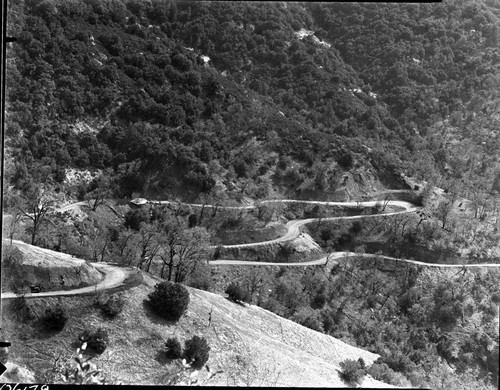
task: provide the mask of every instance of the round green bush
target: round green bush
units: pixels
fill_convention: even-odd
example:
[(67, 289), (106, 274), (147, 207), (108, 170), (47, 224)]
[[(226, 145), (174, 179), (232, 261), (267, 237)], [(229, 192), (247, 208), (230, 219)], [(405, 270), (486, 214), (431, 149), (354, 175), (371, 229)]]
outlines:
[(59, 331), (63, 329), (68, 319), (68, 316), (66, 311), (59, 303), (56, 307), (52, 308), (47, 308), (44, 316), (42, 319), (44, 325), (46, 329), (50, 330)]
[(184, 357), (188, 363), (189, 363), (195, 368), (200, 368), (208, 361), (210, 348), (205, 338), (201, 338), (197, 336), (193, 336), (193, 337), (185, 342)]
[(149, 210), (142, 208), (135, 209), (128, 211), (125, 215), (125, 219), (124, 226), (134, 230), (139, 231), (141, 223), (150, 221)]
[(232, 282), (232, 283), (228, 285), (225, 291), (226, 294), (228, 295), (229, 299), (235, 302), (249, 302), (250, 298), (248, 293), (238, 283)]
[(166, 282), (159, 283), (154, 287), (154, 291), (148, 295), (151, 308), (159, 315), (166, 319), (176, 321), (184, 314), (187, 309), (190, 300), (188, 291), (182, 284), (165, 281)]
[(112, 295), (114, 296), (109, 297), (103, 305), (102, 303), (101, 310), (109, 317), (114, 317), (118, 315), (118, 314), (122, 312), (125, 302), (124, 298), (122, 297), (116, 296)]
[(175, 338), (168, 338), (165, 344), (166, 354), (166, 356), (171, 359), (177, 359), (181, 357), (182, 355), (182, 350), (180, 342)]
[(340, 366), (342, 369), (341, 375), (342, 379), (351, 384), (359, 384), (365, 374), (365, 371), (362, 366), (364, 366), (364, 362), (357, 361), (348, 359), (340, 362)]
[(375, 379), (390, 384), (394, 384), (394, 377), (395, 371), (390, 368), (387, 364), (379, 362), (375, 362), (375, 363), (371, 365), (367, 372), (370, 375)]
[(108, 333), (105, 329), (99, 328), (95, 331), (91, 331), (87, 329), (78, 337), (82, 343), (87, 343), (87, 350), (91, 350), (99, 354), (105, 351), (107, 347), (109, 342), (109, 338)]

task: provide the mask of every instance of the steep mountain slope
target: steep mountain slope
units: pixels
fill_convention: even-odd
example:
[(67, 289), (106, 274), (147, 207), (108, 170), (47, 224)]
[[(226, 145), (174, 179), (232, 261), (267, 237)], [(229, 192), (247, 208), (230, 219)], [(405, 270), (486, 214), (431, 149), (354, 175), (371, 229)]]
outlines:
[[(492, 1), (445, 1), (440, 4), (392, 4), (384, 5), (362, 4), (313, 4), (309, 6), (315, 21), (324, 29), (324, 37), (338, 49), (344, 59), (388, 106), (391, 113), (406, 131), (423, 135), (427, 142), (417, 159), (420, 164), (414, 164), (415, 173), (428, 178), (432, 175), (432, 164), (425, 162), (433, 160), (438, 171), (457, 179), (463, 179), (469, 187), (480, 186), (493, 190), (499, 173), (497, 154), (500, 147), (500, 139), (497, 131), (499, 110), (500, 40), (500, 3)], [(411, 151), (416, 145), (410, 139), (407, 145)]]
[[(115, 193), (128, 196), (135, 191), (151, 195), (169, 194), (195, 199), (199, 192), (263, 198), (280, 191), (294, 196), (311, 197), (321, 194), (353, 196), (345, 191), (344, 172), (351, 171), (362, 192), (371, 181), (370, 192), (382, 184), (397, 188), (405, 188), (398, 174), (403, 171), (422, 177), (452, 177), (469, 181), (480, 174), (485, 191), (496, 190), (500, 169), (493, 153), (500, 147), (495, 125), (498, 121), (499, 33), (500, 11), (496, 2), (484, 1), (405, 5), (266, 3), (256, 7), (250, 3), (190, 2), (91, 1), (67, 2), (51, 1), (19, 1), (12, 4), (10, 31), (19, 38), (8, 60), (8, 151), (14, 154), (14, 164), (6, 173), (18, 188), (31, 179), (61, 185), (67, 168), (105, 169), (107, 175), (117, 178)], [(457, 140), (472, 142), (457, 154)]]
[[(211, 349), (208, 364), (212, 378), (204, 368), (196, 376), (200, 385), (267, 385), (290, 386), (347, 386), (339, 377), (339, 362), (349, 358), (354, 359), (362, 358), (370, 365), (378, 356), (292, 322), (256, 306), (235, 304), (218, 295), (190, 288), (190, 303), (187, 313), (176, 323), (166, 321), (150, 312), (143, 302), (158, 279), (144, 273), (144, 282), (139, 286), (122, 292), (127, 303), (122, 313), (112, 320), (106, 319), (92, 304), (92, 297), (62, 297), (59, 302), (70, 312), (70, 318), (64, 329), (58, 333), (42, 333), (31, 324), (19, 324), (9, 315), (11, 308), (7, 305), (4, 315), (5, 327), (12, 340), (11, 361), (27, 367), (35, 373), (35, 380), (41, 381), (48, 376), (57, 356), (65, 362), (75, 350), (76, 337), (84, 328), (101, 326), (109, 331), (111, 340), (108, 349), (93, 361), (105, 372), (109, 379), (127, 384), (163, 384), (173, 379), (179, 368), (175, 363), (170, 363), (162, 353), (166, 338), (175, 336), (184, 341), (196, 334), (207, 338)], [(31, 300), (36, 312), (55, 303), (55, 298)], [(366, 377), (362, 385), (370, 387), (388, 387), (382, 383)]]
[(364, 180), (379, 186), (377, 178), (390, 185), (403, 188), (397, 154), (405, 155), (404, 139), (387, 128), (390, 115), (385, 106), (367, 91), (355, 70), (345, 63), (335, 48), (299, 33), (303, 27), (313, 28), (310, 15), (304, 7), (293, 5), (285, 9), (280, 4), (264, 4), (262, 8), (241, 4), (196, 3), (132, 2), (20, 2), (12, 6), (12, 32), (20, 37), (9, 62), (8, 132), (15, 162), (10, 173), (11, 182), (20, 188), (28, 181), (48, 177), (47, 183), (60, 186), (65, 177), (64, 168), (109, 169), (108, 175), (118, 178), (118, 193), (129, 196), (135, 191), (153, 194), (177, 194), (182, 186), (184, 198), (195, 198), (199, 192), (225, 192), (233, 196), (267, 197), (277, 190), (301, 196), (337, 192), (344, 184), (344, 171), (363, 172)]
[[(353, 252), (381, 248), (397, 252), (399, 243), (407, 249), (421, 244), (456, 258), (459, 249), (473, 261), (492, 261), (491, 243), (498, 244), (500, 175), (500, 94), (499, 2), (491, 0), (446, 0), (440, 4), (271, 3), (114, 0), (17, 0), (10, 3), (10, 34), (19, 38), (9, 49), (6, 160), (6, 206), (11, 216), (51, 209), (53, 201), (89, 200), (90, 210), (71, 220), (50, 215), (40, 224), (10, 225), (12, 235), (36, 238), (39, 245), (101, 262), (104, 258), (148, 269), (155, 255), (154, 247), (168, 231), (181, 231), (188, 242), (209, 242), (209, 235), (223, 226), (237, 226), (236, 235), (265, 222), (239, 215), (216, 215), (218, 205), (257, 204), (259, 199), (359, 200), (369, 193), (379, 193), (383, 202), (386, 190), (422, 189), (423, 214), (374, 224), (333, 226), (317, 232), (325, 247), (351, 245)], [(378, 378), (397, 372), (390, 383), (443, 383), (448, 373), (435, 371), (451, 364), (462, 388), (485, 387), (498, 382), (498, 335), (493, 326), (499, 303), (496, 272), (462, 272), (444, 282), (440, 276), (410, 290), (417, 279), (410, 266), (402, 280), (366, 268), (358, 272), (350, 262), (316, 284), (313, 276), (279, 272), (280, 289), (271, 291), (275, 311), (369, 348), (383, 356)], [(210, 213), (181, 207), (147, 212), (98, 206), (104, 199), (119, 198), (119, 205), (138, 195), (151, 199), (182, 200), (214, 205)], [(209, 289), (207, 268), (199, 269), (198, 283)], [(344, 309), (351, 314), (364, 313), (360, 322), (341, 315)], [(279, 210), (267, 210), (270, 218), (282, 222)], [(436, 199), (430, 199), (433, 185), (443, 188)], [(372, 247), (359, 238), (371, 234), (375, 241)], [(387, 241), (382, 242), (382, 228), (387, 228)], [(413, 177), (406, 185), (401, 172)], [(280, 300), (289, 302), (290, 308), (281, 307)]]

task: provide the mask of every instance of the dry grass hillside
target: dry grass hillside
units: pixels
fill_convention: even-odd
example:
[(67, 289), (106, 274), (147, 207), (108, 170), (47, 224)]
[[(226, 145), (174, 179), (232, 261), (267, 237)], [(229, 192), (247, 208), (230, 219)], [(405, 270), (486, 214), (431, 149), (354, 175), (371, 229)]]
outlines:
[[(53, 306), (58, 302), (66, 308), (70, 317), (62, 331), (50, 333), (40, 330), (35, 321), (21, 323), (13, 314), (12, 300), (7, 304), (3, 314), (4, 328), (12, 342), (10, 361), (28, 369), (34, 373), (37, 383), (51, 378), (55, 360), (62, 362), (72, 359), (77, 347), (77, 335), (87, 328), (103, 327), (109, 331), (110, 343), (105, 352), (93, 360), (114, 383), (118, 381), (124, 384), (166, 384), (178, 377), (198, 383), (204, 385), (304, 386), (347, 387), (339, 375), (339, 364), (342, 360), (363, 358), (370, 365), (379, 355), (356, 348), (324, 334), (311, 330), (256, 306), (236, 304), (217, 294), (190, 288), (190, 304), (184, 316), (176, 323), (167, 321), (152, 313), (144, 303), (147, 296), (159, 279), (145, 274), (141, 285), (121, 292), (126, 302), (123, 311), (113, 319), (106, 318), (94, 304), (95, 297), (89, 296), (33, 299), (28, 302), (35, 313), (42, 313), (49, 306)], [(167, 338), (175, 336), (182, 342), (195, 335), (205, 337), (210, 344), (209, 372), (205, 368), (193, 373), (184, 371), (179, 361), (169, 361), (162, 352)], [(361, 386), (368, 387), (388, 387), (366, 376)]]

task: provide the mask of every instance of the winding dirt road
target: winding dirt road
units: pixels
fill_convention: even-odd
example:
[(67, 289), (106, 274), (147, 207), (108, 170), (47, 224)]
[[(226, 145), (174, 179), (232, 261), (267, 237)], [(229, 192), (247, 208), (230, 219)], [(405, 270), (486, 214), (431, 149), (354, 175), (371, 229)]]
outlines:
[[(308, 219), (292, 220), (285, 225), (286, 231), (285, 235), (271, 240), (252, 243), (228, 245), (220, 245), (224, 248), (238, 248), (251, 247), (271, 244), (281, 242), (289, 241), (296, 238), (300, 235), (300, 228), (305, 225), (310, 223), (317, 222), (320, 218), (310, 218)], [(386, 206), (394, 206), (403, 208), (403, 210), (399, 211), (375, 214), (348, 216), (322, 218), (321, 220), (324, 221), (351, 220), (395, 215), (413, 212), (421, 209), (410, 203), (403, 201), (385, 201)], [(322, 205), (331, 206), (344, 206), (348, 208), (363, 208), (372, 207), (382, 202), (376, 201), (354, 202), (333, 202), (299, 201), (292, 201), (283, 200), (282, 203), (301, 203)]]
[(484, 264), (443, 264), (427, 263), (419, 261), (392, 257), (388, 256), (372, 254), (363, 254), (352, 252), (331, 252), (330, 254), (321, 258), (320, 259), (306, 262), (284, 263), (262, 262), (253, 261), (231, 260), (218, 260), (210, 261), (209, 264), (214, 266), (221, 265), (266, 266), (290, 266), (294, 267), (319, 265), (334, 264), (340, 259), (350, 257), (354, 257), (377, 258), (425, 266), (442, 268), (485, 267), (500, 267), (500, 264), (482, 263)]
[[(123, 286), (125, 279), (138, 271), (134, 269), (118, 267), (107, 263), (91, 263), (95, 268), (104, 273), (104, 279), (95, 285), (85, 287), (66, 290), (58, 290), (35, 293), (29, 293), (25, 294), (25, 298), (49, 297), (58, 296), (70, 296), (87, 294), (102, 290), (107, 290), (118, 287)], [(2, 299), (9, 299), (14, 298), (18, 295), (12, 292), (1, 293)]]
[[(297, 200), (287, 199), (276, 199), (274, 200), (262, 200), (258, 205), (236, 206), (224, 206), (203, 204), (187, 203), (172, 201), (168, 201), (148, 200), (147, 202), (151, 204), (158, 204), (177, 205), (181, 204), (193, 207), (217, 208), (231, 210), (248, 210), (257, 209), (261, 205), (271, 203), (285, 203), (308, 204), (331, 206), (338, 206), (348, 208), (357, 208), (372, 207), (378, 204), (385, 204), (403, 207), (405, 208), (415, 208), (415, 206), (409, 202), (392, 200), (388, 201), (360, 201), (340, 202), (318, 201)], [(391, 190), (389, 191), (384, 191), (384, 193), (394, 192)]]
[(81, 202), (72, 203), (61, 207), (54, 210), (54, 212), (57, 212), (62, 213), (76, 208), (76, 207), (88, 205), (88, 202), (83, 201), (79, 201)]
[[(229, 210), (250, 210), (257, 209), (260, 205), (268, 203), (285, 203), (308, 204), (330, 206), (335, 206), (358, 209), (373, 207), (377, 205), (383, 205), (384, 209), (388, 207), (398, 207), (403, 209), (399, 211), (387, 212), (376, 214), (348, 216), (322, 218), (322, 221), (349, 220), (390, 216), (408, 213), (416, 212), (422, 209), (407, 201), (389, 200), (337, 202), (281, 199), (282, 200), (267, 200), (261, 201), (258, 205), (236, 206), (225, 206), (189, 203), (185, 203), (174, 201), (170, 201), (146, 200), (151, 204), (160, 204), (177, 205), (182, 204), (194, 207), (218, 208)], [(482, 263), (484, 264), (438, 264), (421, 262), (421, 261), (370, 254), (362, 254), (351, 252), (331, 252), (331, 253), (319, 259), (311, 261), (298, 263), (281, 263), (248, 261), (233, 259), (224, 259), (208, 261), (209, 265), (243, 265), (266, 266), (270, 265), (293, 266), (304, 266), (323, 265), (330, 261), (335, 261), (340, 258), (353, 257), (379, 258), (425, 266), (445, 268), (470, 267), (500, 267), (500, 264)], [(292, 220), (285, 225), (286, 231), (285, 235), (271, 240), (252, 243), (228, 245), (222, 245), (223, 248), (237, 248), (252, 247), (288, 241), (295, 239), (300, 235), (300, 228), (307, 224), (317, 222), (319, 218), (310, 218), (308, 219)], [(409, 190), (387, 190), (377, 193), (379, 195), (393, 193), (409, 193)], [(79, 202), (65, 206), (57, 211), (65, 211), (86, 203), (84, 202)]]
[[(123, 286), (126, 279), (139, 271), (130, 267), (122, 267), (107, 263), (89, 263), (104, 275), (103, 279), (98, 283), (94, 285), (78, 288), (63, 290), (58, 290), (35, 293), (27, 293), (24, 297), (41, 297), (64, 296), (80, 295), (94, 292), (97, 290), (107, 290)], [(31, 247), (35, 255), (42, 257), (46, 255), (50, 258), (55, 258), (68, 264), (74, 264), (79, 267), (85, 260), (74, 258), (70, 255), (39, 247), (30, 245), (18, 240), (12, 240), (15, 245), (26, 247)], [(16, 294), (12, 292), (1, 293), (1, 297), (6, 299), (15, 298)]]
[[(293, 263), (283, 263), (250, 261), (231, 259), (224, 259), (209, 261), (209, 265), (224, 265), (235, 266), (239, 265), (248, 266), (289, 266), (293, 267), (323, 265), (331, 261), (335, 262), (339, 259), (349, 257), (355, 257), (376, 258), (438, 268), (500, 267), (500, 264), (482, 263), (484, 264), (443, 264), (427, 263), (415, 260), (406, 259), (372, 254), (362, 254), (351, 252), (331, 252), (331, 253), (319, 259), (307, 262)], [(273, 203), (297, 203), (330, 206), (337, 206), (349, 208), (367, 208), (382, 204), (384, 208), (389, 207), (399, 207), (404, 210), (384, 213), (364, 215), (334, 217), (322, 218), (321, 221), (349, 220), (380, 217), (416, 212), (422, 209), (409, 202), (393, 200), (381, 201), (362, 201), (340, 202), (293, 200), (283, 199), (285, 200), (267, 200), (260, 202), (260, 204)], [(300, 228), (307, 224), (317, 222), (319, 218), (310, 218), (308, 219), (294, 220), (290, 221), (285, 225), (286, 231), (285, 235), (271, 240), (252, 243), (228, 245), (220, 245), (220, 247), (227, 248), (237, 248), (252, 247), (288, 241), (297, 238), (300, 234)], [(186, 203), (181, 203), (194, 207), (206, 207), (210, 208), (217, 207), (222, 209), (235, 210), (251, 210), (259, 207), (255, 205), (241, 206), (220, 206)], [(407, 190), (388, 190), (377, 193), (379, 195), (393, 193), (407, 193), (412, 192)], [(179, 204), (179, 202), (163, 201), (148, 201), (148, 203), (155, 204)]]
[[(342, 252), (332, 252), (325, 256), (319, 259), (311, 261), (296, 263), (283, 263), (250, 261), (231, 259), (224, 259), (209, 261), (209, 265), (223, 265), (264, 266), (287, 266), (296, 267), (305, 266), (324, 265), (342, 258), (355, 257), (376, 258), (425, 266), (443, 268), (500, 267), (500, 264), (489, 263), (475, 264), (444, 264), (426, 263), (420, 261), (393, 257), (373, 254), (363, 254), (352, 252), (344, 251)], [(317, 222), (320, 218), (310, 218), (308, 219), (294, 220), (290, 221), (285, 225), (286, 231), (285, 235), (272, 240), (245, 244), (225, 245), (220, 246), (224, 248), (240, 248), (264, 245), (292, 240), (300, 235), (300, 228), (307, 224)], [(322, 218), (321, 221), (327, 221), (360, 219), (396, 215), (418, 211), (422, 209), (409, 202), (403, 201), (389, 200), (382, 203), (386, 206), (394, 206), (403, 208), (404, 210), (384, 213), (364, 215), (334, 217)], [(342, 202), (306, 201), (298, 200), (272, 200), (261, 202), (303, 203), (330, 206), (340, 206), (354, 208), (362, 208), (373, 207), (378, 204), (380, 205), (382, 201)], [(235, 209), (252, 209), (258, 206), (226, 207), (220, 208)], [(383, 193), (392, 193), (397, 191), (389, 190)], [(202, 205), (191, 204), (192, 206), (201, 207)]]
[[(312, 261), (296, 263), (282, 263), (249, 261), (226, 259), (208, 261), (208, 265), (247, 266), (305, 266), (324, 265), (342, 258), (354, 257), (379, 258), (425, 266), (445, 268), (458, 267), (500, 267), (500, 264), (438, 264), (426, 263), (418, 261), (371, 254), (362, 254), (351, 252), (333, 252), (323, 257)], [(403, 209), (399, 211), (387, 212), (375, 214), (321, 218), (322, 221), (328, 221), (373, 218), (415, 212), (422, 209), (409, 202), (396, 200), (382, 201), (331, 202), (321, 201), (286, 200), (268, 200), (260, 202), (260, 204), (273, 203), (298, 203), (361, 209), (383, 204), (384, 208), (389, 207), (398, 207)], [(97, 290), (107, 290), (124, 285), (124, 280), (138, 270), (131, 268), (125, 268), (106, 263), (93, 263), (91, 264), (104, 274), (104, 279), (95, 285), (68, 290), (51, 291), (25, 294), (26, 297), (46, 297), (79, 295), (91, 293)], [(300, 235), (300, 228), (304, 225), (318, 221), (319, 217), (289, 221), (286, 225), (286, 234), (276, 239), (260, 242), (231, 245), (223, 245), (224, 248), (239, 248), (265, 245), (292, 240)], [(147, 201), (151, 204), (184, 204), (194, 207), (218, 208), (232, 210), (251, 210), (259, 207), (255, 205), (241, 206), (223, 206), (183, 203), (172, 201)], [(56, 210), (58, 212), (64, 212), (86, 204), (84, 201), (66, 205)], [(17, 297), (13, 292), (1, 293), (2, 298), (9, 299)], [(48, 252), (54, 252), (47, 249), (36, 248)]]
[[(286, 203), (307, 204), (329, 206), (336, 206), (353, 209), (362, 209), (379, 205), (385, 206), (384, 209), (388, 207), (399, 207), (404, 209), (399, 211), (375, 214), (337, 217), (332, 217), (322, 218), (322, 221), (328, 221), (369, 218), (384, 216), (388, 216), (418, 211), (420, 208), (408, 202), (392, 200), (388, 201), (362, 201), (340, 202), (314, 201), (282, 199), (284, 200), (263, 200), (260, 205), (268, 203)], [(311, 218), (307, 219), (292, 220), (285, 225), (286, 231), (285, 235), (271, 240), (266, 241), (242, 244), (226, 245), (219, 245), (224, 248), (239, 248), (259, 246), (288, 241), (298, 237), (300, 233), (300, 228), (304, 225), (318, 221), (318, 218)], [(221, 209), (232, 210), (248, 210), (257, 209), (259, 205), (237, 206), (219, 206), (188, 203), (184, 203), (169, 201), (147, 201), (151, 204), (162, 204), (175, 205), (182, 204), (194, 207), (201, 207), (212, 208), (217, 207)]]

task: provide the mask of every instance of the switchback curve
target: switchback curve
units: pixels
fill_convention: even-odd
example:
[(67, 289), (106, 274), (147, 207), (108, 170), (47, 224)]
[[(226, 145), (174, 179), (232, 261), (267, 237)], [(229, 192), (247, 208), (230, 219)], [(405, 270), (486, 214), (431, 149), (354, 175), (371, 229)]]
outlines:
[[(96, 268), (104, 274), (104, 278), (98, 283), (94, 285), (78, 288), (66, 290), (61, 290), (47, 291), (36, 293), (28, 293), (23, 295), (27, 298), (50, 297), (59, 296), (70, 296), (83, 295), (96, 292), (97, 291), (104, 291), (113, 289), (119, 287), (125, 286), (124, 281), (130, 276), (137, 271), (137, 269), (120, 267), (105, 263), (90, 263)], [(19, 296), (12, 292), (6, 292), (1, 294), (1, 299), (10, 299), (15, 298)]]
[[(226, 259), (208, 261), (208, 265), (265, 266), (303, 266), (324, 265), (331, 261), (335, 261), (341, 258), (352, 257), (380, 258), (390, 260), (425, 266), (445, 268), (470, 267), (500, 267), (500, 264), (436, 264), (372, 254), (363, 254), (351, 252), (333, 252), (317, 260), (298, 263), (282, 263), (249, 261)], [(95, 285), (68, 290), (50, 291), (24, 295), (28, 298), (35, 297), (72, 296), (91, 293), (97, 290), (109, 290), (123, 285), (126, 278), (136, 271), (132, 268), (119, 267), (106, 263), (91, 263), (97, 268), (104, 273), (104, 279)], [(285, 235), (276, 239), (261, 242), (231, 245), (222, 245), (226, 248), (249, 247), (287, 241), (296, 238), (300, 233), (300, 227), (306, 224), (316, 222), (320, 218), (308, 218), (310, 219), (292, 220), (285, 225), (287, 230)], [(376, 214), (321, 218), (322, 221), (328, 221), (370, 218), (415, 212), (422, 209), (409, 202), (393, 200), (383, 201), (384, 206), (394, 206), (404, 208), (400, 211)], [(300, 203), (351, 208), (365, 208), (380, 205), (381, 201), (330, 202), (321, 201), (285, 200), (265, 200), (259, 204), (274, 203)], [(194, 207), (201, 207), (240, 210), (246, 210), (257, 209), (257, 205), (239, 206), (224, 206), (184, 203), (172, 201), (150, 201), (149, 204), (184, 204)], [(56, 211), (63, 212), (85, 204), (83, 202), (78, 202), (62, 207)], [(13, 292), (1, 293), (2, 299), (11, 299), (17, 297)]]
[[(27, 298), (80, 295), (92, 293), (96, 291), (101, 291), (114, 289), (120, 287), (126, 287), (125, 280), (139, 271), (137, 269), (129, 267), (121, 267), (108, 263), (99, 262), (95, 263), (89, 263), (105, 275), (102, 280), (96, 284), (89, 286), (64, 290), (57, 290), (34, 293), (28, 293), (24, 295)], [(41, 253), (45, 253), (50, 256), (63, 256), (65, 261), (69, 262), (73, 262), (77, 265), (81, 264), (85, 260), (73, 259), (69, 255), (36, 246), (36, 250)], [(2, 292), (1, 297), (3, 299), (11, 299), (17, 296), (14, 292)], [(26, 246), (32, 246), (21, 241), (13, 240), (13, 243)]]
[[(231, 259), (224, 259), (208, 261), (209, 265), (277, 266), (302, 266), (325, 265), (330, 261), (334, 261), (341, 258), (352, 257), (376, 258), (424, 266), (443, 268), (449, 268), (500, 267), (500, 264), (493, 263), (471, 264), (446, 264), (426, 263), (420, 261), (373, 254), (342, 251), (343, 252), (332, 252), (326, 256), (316, 260), (306, 262), (294, 263), (282, 263), (250, 261)], [(286, 229), (285, 235), (272, 240), (252, 243), (228, 245), (220, 245), (220, 247), (227, 248), (238, 248), (251, 247), (287, 241), (291, 240), (299, 236), (301, 226), (318, 221), (320, 218), (310, 218), (308, 219), (294, 220), (290, 221), (285, 225)], [(396, 215), (414, 212), (422, 209), (407, 201), (388, 200), (383, 202), (384, 206), (394, 206), (404, 208), (400, 211), (366, 215), (321, 218), (322, 221), (328, 221), (373, 218), (378, 217)], [(329, 202), (321, 201), (289, 200), (266, 200), (259, 203), (262, 204), (275, 202), (288, 203), (300, 203), (331, 206), (339, 206), (351, 208), (362, 208), (373, 207), (382, 203), (382, 201)], [(225, 209), (242, 210), (250, 210), (259, 207), (254, 205), (242, 206), (220, 206), (186, 203), (182, 203), (194, 207), (206, 207), (211, 208), (216, 207)], [(163, 201), (147, 201), (152, 204), (179, 204), (179, 202)], [(383, 193), (396, 193), (397, 191), (390, 190)]]

